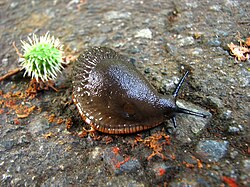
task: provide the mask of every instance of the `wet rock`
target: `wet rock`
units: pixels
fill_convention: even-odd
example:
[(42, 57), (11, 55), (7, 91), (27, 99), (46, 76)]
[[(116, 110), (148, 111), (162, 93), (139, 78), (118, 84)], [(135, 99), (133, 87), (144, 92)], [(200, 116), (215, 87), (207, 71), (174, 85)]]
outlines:
[(110, 12), (106, 12), (104, 15), (104, 18), (108, 20), (121, 19), (126, 19), (130, 17), (131, 13), (129, 12), (112, 11), (108, 11)]
[(146, 185), (144, 184), (139, 182), (130, 178), (131, 177), (125, 176), (121, 176), (120, 174), (120, 176), (113, 178), (110, 179), (106, 184), (107, 187), (121, 186), (134, 187), (143, 187)]
[(14, 140), (9, 140), (7, 141), (2, 141), (1, 143), (1, 147), (2, 147), (6, 150), (10, 150), (15, 144), (16, 146), (16, 141)]
[(222, 102), (218, 97), (208, 96), (207, 98), (209, 105), (218, 109), (222, 109), (223, 107), (223, 103)]
[(29, 144), (30, 142), (27, 136), (25, 135), (23, 135), (19, 137), (17, 143), (17, 144), (22, 145)]
[(103, 35), (101, 36), (97, 36), (93, 37), (90, 41), (90, 45), (95, 46), (100, 46), (104, 44), (105, 42), (106, 44), (107, 38), (107, 37)]
[(176, 46), (170, 43), (166, 43), (165, 47), (166, 51), (172, 55), (176, 55), (177, 54), (177, 50)]
[(112, 28), (111, 27), (106, 25), (102, 25), (101, 27), (100, 25), (100, 31), (103, 33), (108, 33), (112, 31)]
[(195, 43), (195, 41), (193, 37), (189, 36), (188, 37), (184, 37), (179, 39), (178, 41), (178, 45), (181, 47), (191, 45)]
[(29, 131), (31, 134), (35, 134), (35, 136), (39, 134), (43, 134), (45, 131), (46, 130), (50, 128), (48, 120), (44, 118), (41, 116), (36, 116), (29, 125), (28, 127)]
[(12, 2), (10, 5), (10, 6), (12, 9), (16, 9), (18, 7), (19, 3), (17, 2)]
[(230, 133), (236, 134), (240, 132), (240, 129), (237, 127), (233, 126), (229, 126), (228, 131)]
[(232, 111), (231, 110), (228, 110), (224, 111), (222, 115), (224, 119), (231, 119), (232, 117)]
[(136, 47), (132, 46), (131, 46), (129, 50), (128, 49), (129, 53), (134, 54), (141, 52), (140, 51), (140, 49)]
[(221, 6), (219, 5), (213, 5), (209, 7), (209, 10), (211, 10), (219, 12), (221, 10)]
[(240, 179), (244, 182), (242, 183), (246, 186), (249, 186), (250, 182), (250, 159), (244, 159), (246, 160), (242, 160), (242, 164), (243, 166), (242, 171), (240, 177)]
[(103, 149), (99, 147), (95, 147), (94, 149), (90, 154), (90, 159), (91, 157), (90, 162), (92, 162), (94, 163), (100, 161), (102, 159), (103, 155)]
[(203, 130), (210, 120), (212, 115), (207, 111), (191, 103), (186, 102), (181, 100), (178, 100), (177, 103), (178, 106), (182, 108), (186, 108), (196, 112), (201, 112), (207, 115), (209, 115), (205, 118), (199, 117), (190, 115), (180, 114), (176, 116), (177, 125), (176, 134), (176, 138), (182, 142), (185, 143), (191, 142), (193, 137), (200, 133)]
[(145, 74), (149, 74), (150, 72), (150, 68), (146, 68), (144, 71)]
[[(211, 125), (217, 127), (204, 131), (210, 119), (197, 118), (181, 114), (177, 116), (177, 131), (171, 135), (171, 146), (163, 146), (162, 154), (168, 153), (168, 147), (174, 148), (175, 160), (163, 160), (157, 156), (149, 161), (145, 160), (153, 150), (140, 142), (134, 143), (135, 135), (119, 136), (113, 136), (113, 141), (107, 144), (90, 137), (79, 138), (77, 134), (84, 127), (88, 128), (81, 118), (72, 101), (72, 87), (66, 80), (71, 81), (67, 71), (61, 75), (65, 79), (58, 78), (55, 85), (60, 87), (60, 93), (49, 90), (39, 91), (35, 98), (18, 99), (17, 104), (23, 100), (28, 101), (39, 109), (32, 112), (27, 118), (18, 120), (22, 123), (18, 127), (13, 124), (16, 118), (15, 109), (7, 107), (6, 103), (0, 103), (0, 186), (164, 186), (164, 184), (175, 186), (213, 186), (226, 185), (221, 180), (221, 176), (236, 176), (238, 186), (247, 186), (250, 182), (247, 155), (238, 148), (245, 148), (247, 141), (247, 122), (249, 114), (249, 98), (250, 94), (248, 90), (249, 80), (249, 62), (240, 62), (236, 64), (234, 58), (229, 55), (227, 43), (239, 44), (236, 31), (240, 31), (242, 40), (248, 36), (249, 22), (246, 18), (248, 14), (249, 0), (233, 1), (181, 0), (173, 4), (163, 0), (151, 1), (143, 1), (139, 0), (107, 1), (100, 0), (92, 1), (71, 0), (68, 4), (63, 1), (5, 1), (0, 2), (1, 11), (0, 44), (0, 76), (4, 75), (7, 71), (18, 67), (18, 56), (11, 43), (16, 42), (17, 48), (22, 52), (20, 39), (25, 39), (28, 34), (34, 32), (39, 35), (50, 31), (64, 43), (65, 49), (65, 55), (78, 55), (82, 50), (94, 45), (102, 45), (109, 46), (141, 62), (147, 62), (145, 66), (138, 68), (142, 71), (150, 67), (151, 73), (146, 76), (159, 90), (166, 82), (164, 93), (171, 93), (179, 79), (177, 75), (182, 70), (182, 66), (191, 70), (191, 74), (183, 86), (178, 101), (186, 94), (195, 94), (196, 101), (192, 101), (191, 96), (185, 98), (188, 102), (183, 104), (185, 108), (206, 111), (191, 102), (199, 103), (219, 115), (215, 115)], [(210, 167), (196, 168), (195, 161), (184, 154), (195, 149), (193, 143), (199, 141), (199, 138), (210, 137), (209, 139), (224, 140), (219, 134), (229, 125), (232, 132), (226, 131), (228, 140), (233, 145), (238, 141), (241, 147), (231, 148), (227, 159), (221, 159)], [(4, 94), (16, 90), (25, 92), (29, 78), (24, 80), (22, 71), (18, 75), (0, 83), (0, 89)], [(49, 115), (53, 113), (64, 120), (71, 117), (74, 122), (70, 133), (66, 133), (64, 124), (49, 123), (45, 117), (44, 112)], [(219, 98), (223, 106), (221, 111), (217, 112), (221, 105), (217, 103), (211, 107), (206, 101), (203, 95)], [(145, 35), (135, 38), (135, 34), (141, 29), (150, 28), (149, 40)], [(112, 156), (106, 149), (118, 145), (121, 150)], [(193, 169), (188, 168), (182, 164), (182, 160), (195, 165)], [(67, 105), (55, 105), (52, 101), (65, 103), (63, 97), (71, 98), (66, 100)], [(45, 139), (43, 135), (51, 132), (55, 135)], [(167, 69), (167, 76), (163, 75), (165, 66)], [(146, 136), (150, 136), (150, 131), (145, 131)], [(64, 70), (70, 70), (72, 66), (67, 66)], [(0, 100), (5, 100), (0, 93)], [(97, 135), (103, 137), (102, 132)], [(239, 137), (238, 133), (245, 133)], [(45, 22), (40, 20), (45, 17)], [(112, 163), (112, 158), (117, 161)], [(171, 124), (169, 119), (166, 123)], [(159, 132), (162, 127), (158, 126)], [(186, 148), (187, 152), (182, 152)]]
[(135, 37), (136, 38), (141, 38), (152, 39), (152, 31), (150, 29), (146, 28), (147, 29), (142, 29), (136, 32)]
[(134, 172), (138, 169), (142, 167), (141, 166), (140, 162), (136, 159), (128, 157), (124, 157), (119, 154), (119, 148), (115, 147), (111, 148), (109, 148), (105, 149), (103, 156), (104, 161), (105, 163), (111, 171), (112, 172), (116, 174), (129, 173)]
[(224, 157), (228, 150), (229, 142), (227, 141), (221, 141), (209, 140), (205, 140), (199, 142), (196, 148), (196, 152), (200, 157), (203, 161), (216, 162), (217, 162), (222, 158)]
[(124, 33), (119, 33), (119, 32), (115, 34), (112, 38), (112, 40), (120, 40), (124, 37), (123, 34)]
[(221, 41), (218, 40), (218, 38), (214, 39), (212, 39), (208, 41), (208, 45), (212, 46), (213, 47), (219, 47), (221, 45)]
[(8, 64), (8, 58), (3, 58), (2, 61), (2, 67), (6, 67)]
[(182, 176), (181, 181), (175, 181), (170, 183), (169, 186), (170, 187), (201, 187), (205, 186), (203, 187), (208, 187), (210, 186), (208, 182), (205, 179), (198, 175), (194, 176), (193, 177), (191, 173), (188, 177), (183, 177)]
[(167, 163), (154, 163), (153, 166), (151, 166), (156, 178), (156, 179), (167, 178), (177, 174), (178, 173), (180, 168), (169, 162), (165, 162)]
[(249, 87), (250, 83), (250, 72), (246, 69), (242, 69), (241, 71), (237, 73), (237, 77), (239, 78), (240, 85), (242, 88)]
[(136, 172), (136, 170), (141, 168), (141, 166), (140, 162), (136, 159), (133, 159), (129, 160), (123, 164), (121, 165), (120, 170), (122, 172), (130, 173), (131, 172)]
[(163, 75), (167, 75), (168, 73), (168, 69), (166, 68), (164, 68), (160, 70), (161, 74)]
[(152, 166), (154, 167), (152, 167), (156, 177), (163, 176), (164, 176), (164, 175), (166, 172), (167, 166), (163, 163), (159, 164), (161, 163), (157, 163)]
[(200, 55), (203, 53), (203, 49), (201, 48), (195, 48), (193, 49), (192, 49), (190, 53), (193, 55), (199, 56)]
[(239, 155), (239, 152), (237, 151), (230, 151), (230, 156), (233, 160), (234, 159)]
[(10, 180), (14, 177), (12, 175), (5, 173), (2, 175), (1, 182), (5, 183), (6, 182), (12, 181)]

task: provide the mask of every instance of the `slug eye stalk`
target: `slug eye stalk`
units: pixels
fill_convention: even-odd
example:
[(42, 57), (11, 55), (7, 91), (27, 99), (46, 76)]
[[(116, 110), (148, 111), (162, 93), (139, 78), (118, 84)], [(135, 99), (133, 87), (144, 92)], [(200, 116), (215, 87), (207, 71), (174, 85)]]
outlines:
[[(208, 115), (198, 112), (196, 112), (183, 108), (181, 108), (177, 106), (177, 108), (175, 110), (176, 113), (182, 113), (195, 116), (200, 117), (206, 118)], [(186, 71), (184, 75), (180, 80), (173, 94), (173, 96), (175, 100), (175, 103), (179, 92), (179, 91), (189, 72), (190, 71)], [(176, 117), (175, 116), (171, 118), (172, 121), (175, 128), (177, 127), (176, 121)]]
[(48, 32), (43, 36), (38, 37), (34, 34), (33, 33), (32, 37), (28, 37), (28, 42), (24, 41), (21, 41), (24, 53), (23, 55), (19, 55), (20, 57), (20, 66), (25, 70), (24, 77), (26, 74), (30, 76), (38, 81), (40, 79), (44, 82), (49, 80), (53, 80), (56, 79), (58, 73), (61, 73), (63, 66), (62, 67), (63, 61), (62, 62), (63, 49), (62, 51), (63, 46), (58, 39), (53, 36), (51, 37)]

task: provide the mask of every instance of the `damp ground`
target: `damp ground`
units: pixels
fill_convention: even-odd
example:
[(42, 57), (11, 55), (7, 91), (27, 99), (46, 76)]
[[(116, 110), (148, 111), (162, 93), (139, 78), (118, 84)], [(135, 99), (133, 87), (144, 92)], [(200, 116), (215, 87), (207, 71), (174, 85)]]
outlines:
[[(13, 41), (21, 51), (21, 40), (25, 40), (32, 32), (41, 35), (48, 31), (63, 42), (66, 54), (79, 55), (84, 49), (94, 46), (107, 46), (129, 57), (136, 67), (161, 94), (171, 94), (179, 80), (186, 70), (191, 71), (178, 97), (178, 105), (194, 110), (210, 113), (212, 117), (204, 119), (182, 115), (177, 116), (177, 129), (173, 130), (171, 121), (167, 121), (157, 128), (141, 133), (121, 136), (98, 133), (94, 136), (90, 134), (81, 134), (82, 127), (89, 128), (82, 120), (72, 100), (71, 69), (73, 63), (67, 67), (54, 83), (60, 92), (44, 89), (34, 94), (27, 94), (31, 78), (24, 78), (22, 72), (0, 83), (0, 186), (150, 186), (154, 185), (165, 186), (247, 186), (250, 182), (249, 136), (250, 96), (249, 82), (250, 78), (250, 61), (238, 62), (230, 55), (227, 43), (239, 44), (237, 37), (244, 39), (250, 36), (250, 2), (246, 0), (235, 1), (231, 0), (195, 1), (182, 0), (178, 2), (160, 0), (154, 1), (118, 1), (114, 0), (108, 1), (98, 0), (94, 1), (6, 1), (0, 1), (1, 12), (0, 29), (0, 76), (18, 67), (18, 57), (12, 45)], [(171, 129), (172, 133), (165, 133)]]

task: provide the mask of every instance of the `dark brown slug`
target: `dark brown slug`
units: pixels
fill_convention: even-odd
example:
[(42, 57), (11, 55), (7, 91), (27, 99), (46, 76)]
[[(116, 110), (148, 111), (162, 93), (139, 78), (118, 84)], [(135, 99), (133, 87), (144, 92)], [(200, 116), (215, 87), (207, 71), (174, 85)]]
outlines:
[(109, 48), (105, 47), (95, 47), (86, 51), (81, 55), (79, 57), (73, 68), (73, 99), (79, 111), (81, 116), (87, 124), (90, 124), (94, 129), (105, 133), (114, 134), (125, 134), (138, 132), (155, 127), (168, 119), (172, 119), (175, 127), (176, 125), (175, 115), (178, 113), (183, 113), (203, 117), (207, 116), (204, 114), (195, 112), (176, 106), (176, 99), (179, 90), (188, 73), (187, 71), (180, 81), (173, 95), (167, 96), (158, 93), (135, 67), (129, 61), (129, 59)]

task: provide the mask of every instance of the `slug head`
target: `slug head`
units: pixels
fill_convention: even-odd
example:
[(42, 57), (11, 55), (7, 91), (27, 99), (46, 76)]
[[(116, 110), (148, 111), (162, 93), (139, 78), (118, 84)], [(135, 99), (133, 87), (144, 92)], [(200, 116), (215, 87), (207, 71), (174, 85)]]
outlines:
[(161, 102), (165, 102), (164, 107), (165, 105), (165, 116), (168, 120), (170, 118), (172, 121), (175, 128), (177, 127), (176, 120), (176, 119), (175, 115), (179, 113), (183, 113), (185, 114), (192, 115), (205, 118), (208, 115), (199, 112), (195, 112), (184, 108), (178, 107), (176, 104), (176, 100), (180, 89), (183, 83), (189, 72), (187, 70), (186, 72), (179, 82), (174, 92), (172, 97), (170, 99), (166, 100), (166, 99)]

